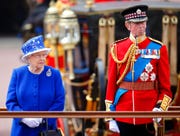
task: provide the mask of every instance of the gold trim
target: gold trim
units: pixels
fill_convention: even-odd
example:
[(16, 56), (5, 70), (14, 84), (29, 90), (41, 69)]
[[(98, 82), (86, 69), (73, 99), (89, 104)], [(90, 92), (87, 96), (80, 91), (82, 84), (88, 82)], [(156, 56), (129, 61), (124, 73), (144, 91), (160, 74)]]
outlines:
[(173, 25), (177, 25), (178, 24), (178, 20), (177, 16), (172, 16), (171, 18), (171, 22)]
[(169, 24), (170, 20), (169, 16), (168, 15), (164, 15), (162, 19), (162, 23), (165, 24)]
[(107, 22), (106, 23), (106, 19), (102, 17), (102, 18), (99, 19), (99, 26), (101, 27), (105, 27)]
[(137, 44), (132, 44), (129, 48), (124, 57), (122, 60), (118, 60), (116, 52), (118, 52), (114, 50), (115, 45), (116, 47), (116, 42), (111, 48), (111, 54), (114, 61), (118, 64), (120, 64), (120, 65), (119, 69), (121, 66), (121, 64), (127, 62), (126, 66), (123, 72), (120, 76), (116, 83), (118, 85), (123, 79), (129, 68), (133, 68), (134, 62), (136, 61), (135, 56), (136, 51), (138, 48), (139, 47), (135, 45)]
[(148, 37), (149, 39), (161, 45), (163, 45), (163, 43), (162, 42), (157, 40), (150, 37)]

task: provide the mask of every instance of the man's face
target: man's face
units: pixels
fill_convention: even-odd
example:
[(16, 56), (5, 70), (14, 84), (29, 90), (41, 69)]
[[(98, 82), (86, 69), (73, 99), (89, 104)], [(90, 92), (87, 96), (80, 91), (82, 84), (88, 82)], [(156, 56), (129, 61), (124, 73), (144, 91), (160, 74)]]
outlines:
[(145, 34), (146, 30), (146, 21), (142, 21), (144, 22), (126, 22), (125, 25), (128, 30), (132, 33), (134, 37), (137, 36), (141, 36)]

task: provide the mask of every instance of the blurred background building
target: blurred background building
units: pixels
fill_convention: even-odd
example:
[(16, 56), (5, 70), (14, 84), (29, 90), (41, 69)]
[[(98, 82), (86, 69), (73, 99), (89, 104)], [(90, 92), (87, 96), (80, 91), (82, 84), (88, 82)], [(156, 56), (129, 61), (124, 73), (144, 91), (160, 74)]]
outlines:
[[(0, 9), (0, 19), (1, 17), (0, 26), (0, 55), (1, 53), (0, 62), (0, 89), (1, 93), (0, 102), (0, 107), (5, 107), (5, 102), (7, 89), (9, 82), (10, 76), (13, 68), (22, 65), (22, 63), (19, 59), (21, 55), (20, 49), (22, 42), (23, 44), (24, 28), (25, 24), (31, 23), (36, 26), (32, 31), (32, 33), (37, 34), (43, 34), (43, 21), (44, 15), (49, 5), (50, 0), (1, 0)], [(162, 16), (164, 15), (164, 11), (156, 9), (149, 14), (149, 17), (151, 20), (148, 25), (150, 25), (148, 33), (153, 37), (159, 40), (162, 40)], [(123, 24), (122, 23), (122, 19), (118, 11), (113, 16), (116, 20), (116, 29), (119, 30), (115, 35), (115, 40), (125, 37), (127, 33), (124, 28), (122, 28)], [(94, 44), (94, 42), (97, 42), (98, 28), (98, 21), (101, 15), (94, 15), (88, 17), (89, 23), (89, 27), (95, 34), (90, 38), (94, 38), (94, 41), (90, 44)], [(10, 132), (11, 124), (11, 119), (4, 119), (0, 118), (0, 136), (8, 136)], [(115, 1), (163, 1), (180, 2), (179, 0), (94, 0), (95, 4), (96, 3)], [(70, 5), (82, 4), (86, 5), (86, 0), (69, 0)], [(180, 34), (179, 23), (178, 26), (177, 33), (178, 35), (177, 42), (180, 43), (180, 37), (179, 39)], [(178, 23), (179, 21), (180, 13), (179, 11), (175, 13), (178, 17)], [(178, 58), (178, 64), (177, 69), (179, 72), (180, 66), (179, 60)], [(58, 0), (67, 4), (68, 0)], [(95, 64), (93, 62), (88, 62), (91, 67), (91, 63)], [(93, 55), (90, 59), (95, 59)], [(107, 2), (104, 6), (108, 6)], [(178, 45), (178, 52), (180, 50)], [(179, 53), (177, 57), (179, 58)], [(77, 62), (80, 60), (76, 60)]]

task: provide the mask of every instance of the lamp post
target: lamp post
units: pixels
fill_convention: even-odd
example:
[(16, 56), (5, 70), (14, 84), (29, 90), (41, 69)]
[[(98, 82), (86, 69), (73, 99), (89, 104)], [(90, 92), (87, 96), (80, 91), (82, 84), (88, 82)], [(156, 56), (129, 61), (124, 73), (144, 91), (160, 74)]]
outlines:
[(58, 58), (58, 51), (57, 47), (59, 35), (59, 15), (58, 10), (55, 6), (55, 2), (52, 0), (51, 1), (49, 7), (46, 12), (44, 19), (44, 33), (45, 39), (47, 39), (53, 46), (54, 55), (55, 65), (56, 68), (59, 69)]
[(70, 79), (74, 79), (75, 77), (73, 67), (73, 52), (72, 52), (78, 42), (79, 42), (80, 38), (80, 30), (78, 21), (76, 15), (70, 8), (66, 8), (62, 13), (60, 16), (59, 25), (60, 32), (59, 35), (59, 41), (62, 45), (65, 51), (67, 51), (67, 62), (69, 70), (69, 77)]

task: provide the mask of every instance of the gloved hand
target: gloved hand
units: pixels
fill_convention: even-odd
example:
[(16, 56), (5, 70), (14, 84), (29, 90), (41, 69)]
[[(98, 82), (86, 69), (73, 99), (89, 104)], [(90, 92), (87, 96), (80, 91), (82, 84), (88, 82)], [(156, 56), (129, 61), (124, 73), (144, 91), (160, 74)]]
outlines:
[(120, 131), (117, 124), (115, 120), (110, 120), (109, 123), (109, 130), (114, 131), (112, 132), (120, 133)]
[(34, 128), (39, 126), (40, 124), (41, 122), (42, 124), (42, 118), (23, 118), (21, 121), (25, 124), (31, 128)]
[[(155, 108), (157, 107), (153, 108), (152, 112), (153, 111), (156, 112), (160, 112), (163, 111), (159, 108)], [(159, 123), (162, 119), (163, 118), (153, 118), (153, 121)]]

